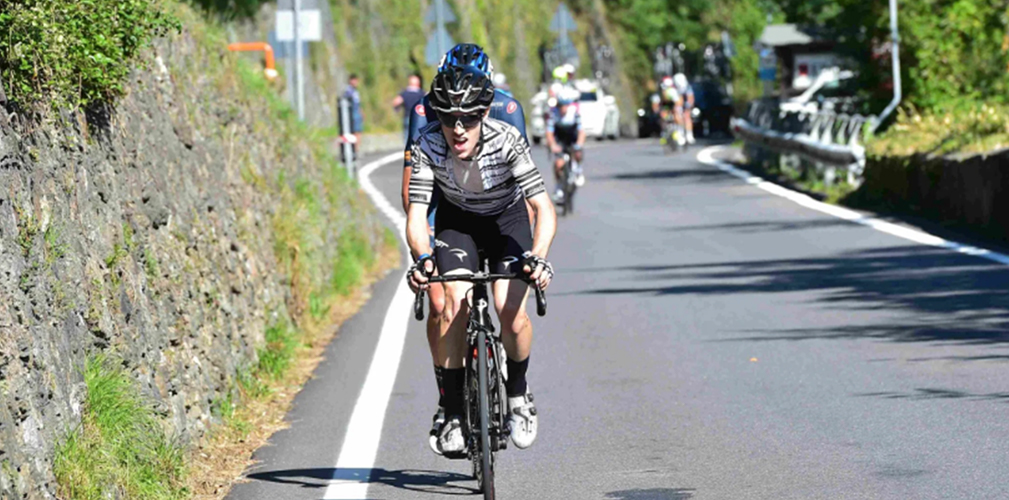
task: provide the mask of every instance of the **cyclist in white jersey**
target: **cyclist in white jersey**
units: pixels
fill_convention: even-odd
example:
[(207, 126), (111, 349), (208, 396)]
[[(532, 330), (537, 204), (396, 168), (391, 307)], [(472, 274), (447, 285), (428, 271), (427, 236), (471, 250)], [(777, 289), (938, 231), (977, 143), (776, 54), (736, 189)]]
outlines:
[[(519, 131), (511, 125), (487, 117), (494, 94), (494, 85), (486, 73), (471, 66), (455, 66), (436, 75), (429, 94), (431, 106), (440, 118), (424, 127), (412, 149), (413, 169), (409, 185), (409, 206), (406, 237), (414, 255), (420, 256), (407, 275), (413, 289), (425, 289), (430, 274), (468, 274), (480, 271), (479, 253), (490, 261), (492, 273), (526, 271), (537, 287), (545, 289), (553, 278), (553, 270), (546, 258), (556, 229), (556, 215), (541, 176)], [(492, 287), (507, 358), (507, 390), (513, 442), (520, 450), (532, 445), (537, 433), (537, 415), (526, 379), (532, 336), (531, 324), (525, 308), (529, 285), (521, 281), (498, 281)], [(472, 285), (461, 282), (445, 283), (446, 301), (439, 323), (438, 361), (444, 366), (443, 381), (446, 420), (439, 432), (436, 452), (453, 455), (465, 449), (462, 434), (465, 335), (468, 307), (465, 298)], [(435, 223), (435, 248), (431, 248), (426, 213), (436, 184), (442, 193)], [(524, 199), (528, 201), (537, 221), (533, 232)]]

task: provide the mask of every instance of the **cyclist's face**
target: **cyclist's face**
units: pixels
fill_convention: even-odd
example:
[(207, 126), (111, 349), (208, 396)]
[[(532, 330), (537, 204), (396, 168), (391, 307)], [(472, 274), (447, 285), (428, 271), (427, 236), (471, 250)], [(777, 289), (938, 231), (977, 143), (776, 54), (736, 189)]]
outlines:
[(443, 133), (453, 152), (458, 158), (465, 159), (471, 158), (475, 154), (480, 135), (482, 119), (487, 114), (486, 112), (479, 115), (465, 115), (461, 113), (445, 114), (439, 116), (442, 126)]

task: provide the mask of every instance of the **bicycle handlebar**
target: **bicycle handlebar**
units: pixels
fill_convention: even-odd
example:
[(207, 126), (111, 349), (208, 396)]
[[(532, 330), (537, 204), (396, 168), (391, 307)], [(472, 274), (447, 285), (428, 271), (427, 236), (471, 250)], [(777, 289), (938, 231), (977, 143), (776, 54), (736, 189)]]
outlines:
[[(439, 276), (434, 276), (429, 278), (429, 283), (463, 282), (478, 283), (489, 283), (500, 280), (508, 280), (517, 279), (532, 285), (535, 291), (537, 306), (537, 312), (538, 316), (545, 316), (547, 311), (547, 302), (544, 291), (530, 281), (526, 275), (517, 273), (501, 274), (477, 273), (478, 274)], [(419, 321), (424, 320), (424, 311), (423, 298), (425, 294), (424, 289), (416, 293), (414, 307), (415, 318)]]

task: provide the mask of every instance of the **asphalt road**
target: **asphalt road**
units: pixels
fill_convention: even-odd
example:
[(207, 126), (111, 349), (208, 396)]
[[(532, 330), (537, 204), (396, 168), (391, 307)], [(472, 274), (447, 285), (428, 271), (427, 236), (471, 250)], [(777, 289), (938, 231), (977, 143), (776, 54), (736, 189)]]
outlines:
[[(559, 274), (549, 291), (550, 315), (535, 321), (535, 338), (529, 376), (540, 413), (540, 437), (531, 449), (505, 451), (498, 459), (498, 492), (502, 499), (852, 499), (1009, 498), (1009, 266), (921, 245), (813, 211), (758, 189), (688, 156), (669, 157), (653, 144), (611, 143), (587, 152), (587, 184), (578, 194), (578, 213), (563, 220), (550, 258)], [(441, 499), (472, 495), (474, 486), (467, 461), (448, 461), (432, 454), (425, 443), (437, 396), (422, 324), (411, 319), (372, 469), (334, 469), (392, 294), (402, 276), (398, 272), (377, 286), (373, 300), (342, 329), (315, 378), (299, 396), (290, 417), (293, 425), (255, 455), (261, 462), (231, 494), (233, 499), (322, 498), (334, 477), (347, 482), (369, 478), (368, 499)], [(374, 182), (397, 207), (400, 167), (395, 163), (374, 172)], [(534, 158), (546, 170), (541, 147)]]

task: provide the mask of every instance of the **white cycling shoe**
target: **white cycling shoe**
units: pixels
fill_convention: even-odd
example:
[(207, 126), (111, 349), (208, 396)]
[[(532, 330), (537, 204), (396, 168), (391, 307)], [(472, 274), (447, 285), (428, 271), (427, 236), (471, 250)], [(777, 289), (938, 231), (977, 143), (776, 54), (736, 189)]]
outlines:
[(511, 429), (511, 439), (517, 448), (521, 449), (525, 449), (531, 446), (537, 437), (538, 420), (537, 411), (533, 402), (533, 397), (528, 388), (524, 396), (508, 397)]
[(579, 187), (583, 187), (584, 186), (586, 181), (583, 173), (579, 168), (579, 170), (575, 179), (575, 185)]
[(463, 452), (465, 448), (465, 444), (462, 432), (462, 427), (460, 419), (457, 415), (447, 419), (442, 427), (437, 440), (437, 447), (441, 455), (445, 455), (458, 454)]
[(439, 455), (443, 455), (439, 447), (438, 443), (442, 428), (445, 423), (445, 411), (443, 407), (439, 406), (437, 411), (433, 418), (432, 427), (429, 436), (429, 445), (433, 452)]

